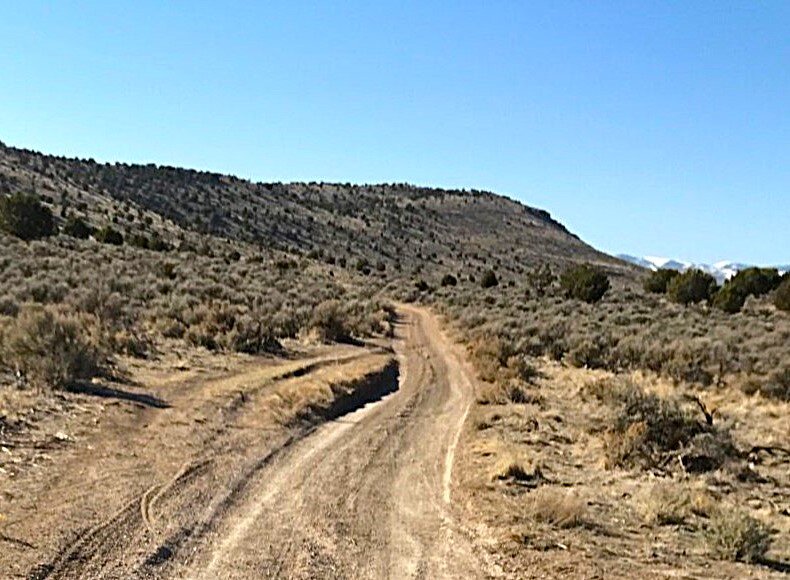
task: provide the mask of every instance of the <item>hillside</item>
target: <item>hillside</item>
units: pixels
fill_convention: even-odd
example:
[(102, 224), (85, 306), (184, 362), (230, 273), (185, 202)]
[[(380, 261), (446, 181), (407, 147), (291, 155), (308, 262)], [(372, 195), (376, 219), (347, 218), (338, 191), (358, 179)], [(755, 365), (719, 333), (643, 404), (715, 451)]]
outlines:
[[(705, 297), (682, 298), (683, 275), (655, 290), (650, 271), (595, 251), (546, 213), (492, 193), (428, 189), (408, 185), (256, 184), (229, 176), (153, 165), (101, 164), (0, 146), (0, 490), (0, 569), (30, 578), (183, 577), (250, 577), (249, 570), (296, 577), (387, 577), (389, 570), (420, 569), (429, 577), (709, 577), (714, 565), (720, 577), (781, 577), (790, 563), (788, 412), (790, 408), (790, 280), (758, 271), (718, 287), (703, 278)], [(742, 298), (735, 309), (719, 298)]]
[(0, 192), (32, 191), (51, 201), (58, 215), (83, 214), (96, 227), (111, 219), (127, 234), (152, 230), (171, 237), (187, 232), (215, 236), (317, 257), (336, 264), (410, 274), (420, 270), (449, 270), (462, 275), (488, 267), (520, 274), (526, 266), (544, 262), (559, 264), (575, 261), (593, 261), (620, 273), (631, 271), (631, 267), (588, 246), (545, 212), (488, 192), (433, 189), (403, 184), (360, 185), (315, 183), (254, 183), (226, 175), (154, 165), (107, 164), (52, 156), (0, 145)]

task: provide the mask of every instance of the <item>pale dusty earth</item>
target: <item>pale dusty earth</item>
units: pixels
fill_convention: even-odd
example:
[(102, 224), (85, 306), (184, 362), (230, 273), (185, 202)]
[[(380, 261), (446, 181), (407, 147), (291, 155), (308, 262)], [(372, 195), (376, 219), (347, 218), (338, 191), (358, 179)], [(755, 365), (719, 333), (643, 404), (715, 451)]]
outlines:
[[(435, 317), (424, 310), (403, 306), (396, 338), (388, 345), (331, 348), (294, 361), (249, 361), (226, 369), (150, 371), (142, 386), (156, 404), (123, 400), (105, 403), (100, 415), (87, 412), (72, 425), (66, 444), (51, 449), (44, 462), (3, 481), (1, 567), (7, 577), (44, 578), (469, 578), (498, 575), (480, 534), (464, 527), (453, 511), (453, 458), (474, 395), (461, 350), (444, 336)], [(350, 397), (335, 408), (298, 412), (307, 402), (299, 398), (323, 386), (355, 381), (362, 398)]]
[[(50, 414), (31, 420), (29, 432), (13, 434), (0, 444), (0, 578), (56, 579), (143, 578), (215, 579), (252, 578), (695, 578), (787, 577), (782, 571), (739, 564), (710, 562), (673, 529), (649, 530), (633, 519), (629, 501), (636, 476), (614, 474), (594, 465), (597, 439), (585, 423), (601, 420), (584, 401), (584, 383), (597, 377), (589, 372), (547, 367), (533, 403), (492, 407), (475, 404), (479, 387), (464, 348), (450, 338), (435, 315), (423, 308), (401, 305), (395, 338), (358, 345), (301, 345), (290, 358), (169, 354), (152, 361), (129, 361), (125, 382), (97, 387), (92, 393), (60, 395)], [(517, 452), (526, 464), (541, 462), (545, 471), (538, 484), (556, 488), (579, 502), (589, 520), (578, 528), (562, 529), (533, 522), (527, 509), (532, 486), (491, 477), (495, 464)], [(775, 492), (780, 501), (787, 489), (781, 484)], [(786, 464), (778, 463), (777, 482)]]

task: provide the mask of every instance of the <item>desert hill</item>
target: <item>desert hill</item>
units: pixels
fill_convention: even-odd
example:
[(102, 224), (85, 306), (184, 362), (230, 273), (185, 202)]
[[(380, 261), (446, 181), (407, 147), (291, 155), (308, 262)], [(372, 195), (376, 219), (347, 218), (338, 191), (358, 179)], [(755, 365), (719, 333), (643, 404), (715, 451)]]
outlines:
[(405, 184), (255, 183), (227, 175), (155, 165), (111, 164), (47, 155), (0, 144), (0, 191), (10, 193), (19, 191), (34, 192), (51, 203), (57, 215), (81, 215), (97, 228), (112, 220), (125, 235), (155, 231), (166, 237), (184, 237), (186, 232), (223, 238), (319, 258), (363, 271), (398, 272), (408, 275), (436, 269), (462, 275), (489, 268), (522, 273), (524, 268), (541, 263), (563, 264), (573, 260), (595, 262), (615, 272), (633, 272), (633, 267), (598, 251), (581, 241), (547, 212), (489, 192), (424, 188)]

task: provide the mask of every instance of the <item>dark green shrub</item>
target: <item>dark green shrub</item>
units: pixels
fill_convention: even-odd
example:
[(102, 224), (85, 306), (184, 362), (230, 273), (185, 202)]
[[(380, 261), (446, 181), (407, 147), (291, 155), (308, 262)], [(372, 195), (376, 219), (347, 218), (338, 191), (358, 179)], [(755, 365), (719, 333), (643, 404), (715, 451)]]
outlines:
[(488, 270), (482, 277), (481, 282), (481, 286), (485, 289), (497, 286), (499, 282), (495, 272), (492, 270)]
[(123, 244), (124, 240), (122, 234), (108, 225), (102, 228), (95, 233), (96, 240), (102, 243), (119, 246)]
[(660, 269), (650, 273), (643, 283), (644, 289), (648, 292), (660, 294), (666, 293), (670, 282), (680, 274), (677, 270), (667, 269)]
[(79, 217), (70, 216), (63, 227), (62, 232), (66, 235), (80, 239), (88, 239), (93, 233), (94, 229)]
[(773, 268), (764, 268), (752, 267), (741, 270), (726, 283), (739, 289), (739, 291), (747, 295), (761, 296), (770, 292), (778, 287), (782, 283), (782, 278), (779, 274), (777, 269)]
[(568, 268), (560, 277), (560, 286), (567, 297), (576, 299), (591, 303), (599, 301), (610, 288), (610, 283), (608, 278), (604, 272), (590, 265), (584, 264)]
[(668, 294), (670, 299), (675, 302), (686, 305), (709, 300), (717, 290), (717, 283), (714, 277), (698, 269), (689, 269), (678, 276), (672, 279), (668, 286)]
[(714, 299), (714, 305), (729, 313), (734, 313), (740, 311), (749, 295), (761, 296), (777, 288), (780, 284), (782, 279), (776, 269), (751, 267), (742, 270), (725, 283)]
[(49, 208), (41, 204), (36, 196), (18, 193), (10, 196), (0, 196), (0, 230), (26, 241), (50, 236), (54, 234), (56, 230), (53, 215)]
[(441, 286), (445, 287), (448, 286), (455, 286), (457, 285), (457, 281), (456, 277), (451, 274), (445, 274), (441, 280)]
[(155, 234), (149, 241), (149, 249), (153, 251), (160, 252), (168, 252), (171, 248), (169, 244), (157, 236)]
[(777, 289), (774, 298), (774, 305), (779, 309), (785, 311), (790, 311), (790, 278), (786, 273), (782, 282)]
[(129, 243), (131, 246), (143, 249), (150, 249), (150, 243), (149, 239), (145, 236), (140, 234), (133, 234), (129, 239)]
[(747, 295), (739, 291), (739, 289), (731, 284), (725, 284), (715, 295), (713, 301), (714, 306), (728, 313), (734, 314), (741, 310), (745, 302)]
[(429, 290), (430, 289), (429, 285), (422, 279), (415, 282), (415, 288), (420, 292), (425, 292)]

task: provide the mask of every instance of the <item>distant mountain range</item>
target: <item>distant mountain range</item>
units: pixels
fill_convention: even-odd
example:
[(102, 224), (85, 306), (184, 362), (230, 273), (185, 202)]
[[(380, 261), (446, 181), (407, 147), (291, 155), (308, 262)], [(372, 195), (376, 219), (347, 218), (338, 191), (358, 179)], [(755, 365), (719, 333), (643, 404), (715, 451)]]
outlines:
[[(724, 260), (711, 264), (696, 263), (668, 258), (647, 256), (645, 257), (638, 257), (620, 253), (617, 257), (621, 259), (654, 271), (660, 269), (671, 269), (680, 271), (684, 271), (691, 268), (696, 268), (709, 273), (715, 277), (720, 284), (735, 275), (739, 271), (753, 265)], [(790, 265), (780, 265), (775, 267), (782, 273), (790, 270)]]

